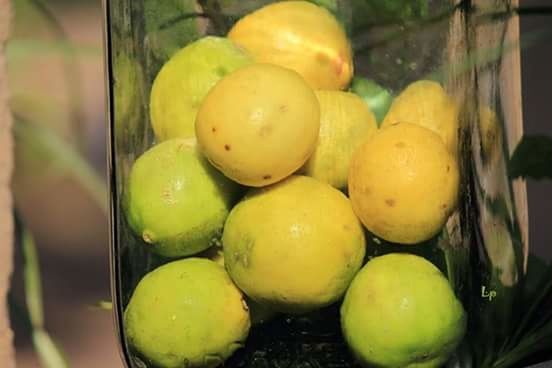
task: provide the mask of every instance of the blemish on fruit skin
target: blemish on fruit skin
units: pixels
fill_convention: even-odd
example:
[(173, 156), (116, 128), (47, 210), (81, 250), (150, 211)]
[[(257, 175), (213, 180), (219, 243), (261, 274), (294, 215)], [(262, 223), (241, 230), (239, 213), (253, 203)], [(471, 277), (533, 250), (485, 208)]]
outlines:
[(265, 124), (267, 125), (263, 125), (259, 130), (259, 136), (262, 137), (269, 136), (273, 129), (273, 126), (269, 124)]
[(396, 203), (397, 202), (393, 199), (386, 199), (385, 202), (389, 207), (394, 207)]
[(441, 207), (443, 209), (447, 209), (448, 205), (447, 207), (447, 204), (442, 204)]
[(407, 145), (403, 142), (397, 142), (395, 145), (395, 147), (399, 148), (403, 148)]
[(327, 64), (329, 60), (328, 61), (328, 57), (325, 53), (321, 52), (318, 52), (316, 55), (316, 60), (321, 64)]
[(224, 147), (224, 148), (226, 151), (230, 151), (231, 150), (231, 146), (229, 144), (225, 144)]
[(153, 237), (151, 233), (147, 230), (144, 230), (142, 234), (142, 238), (146, 243), (151, 244), (153, 241), (152, 237)]
[(214, 134), (217, 130), (216, 127), (212, 127), (212, 129), (211, 129)]
[(265, 180), (269, 180), (273, 177), (270, 175), (264, 175), (263, 178)]
[(344, 69), (345, 63), (344, 59), (340, 56), (337, 60), (335, 64), (335, 70), (337, 75), (341, 75), (343, 73)]
[(283, 104), (279, 106), (279, 111), (282, 112), (286, 112), (288, 110), (288, 106)]
[(450, 173), (450, 165), (447, 165), (446, 169), (448, 173), (449, 171)]

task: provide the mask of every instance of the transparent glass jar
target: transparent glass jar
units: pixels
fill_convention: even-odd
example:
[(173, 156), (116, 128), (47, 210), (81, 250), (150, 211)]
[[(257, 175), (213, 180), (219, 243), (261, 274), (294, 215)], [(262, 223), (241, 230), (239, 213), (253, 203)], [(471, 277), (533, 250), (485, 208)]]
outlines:
[[(510, 180), (506, 168), (507, 160), (521, 134), (521, 118), (517, 23), (508, 17), (490, 16), (505, 13), (513, 5), (508, 1), (453, 2), (431, 0), (387, 2), (383, 1), (321, 0), (311, 2), (325, 7), (340, 24), (352, 46), (355, 79), (343, 86), (362, 96), (378, 119), (382, 120), (392, 100), (413, 82), (420, 80), (437, 81), (457, 108), (458, 128), (454, 131), (460, 178), (458, 203), (440, 232), (429, 240), (413, 245), (401, 245), (388, 242), (366, 231), (366, 258), (397, 252), (406, 252), (423, 256), (437, 266), (447, 277), (468, 316), (466, 337), (448, 361), (448, 366), (482, 366), (491, 353), (511, 332), (509, 321), (516, 312), (517, 285), (522, 278), (526, 260), (527, 210), (523, 183)], [(239, 19), (275, 1), (257, 0), (186, 1), (110, 0), (105, 2), (109, 90), (112, 233), (111, 258), (114, 307), (124, 360), (129, 367), (155, 367), (155, 363), (129, 343), (125, 323), (124, 312), (138, 284), (147, 273), (176, 259), (190, 257), (210, 257), (206, 252), (166, 257), (153, 252), (143, 235), (133, 231), (128, 219), (126, 200), (131, 170), (135, 162), (142, 154), (158, 144), (151, 123), (150, 94), (154, 80), (165, 63), (180, 49), (208, 35), (224, 37)], [(253, 324), (243, 345), (224, 363), (226, 367), (351, 367), (359, 365), (342, 337), (339, 314), (341, 299), (328, 306), (301, 314), (278, 314), (267, 322)]]

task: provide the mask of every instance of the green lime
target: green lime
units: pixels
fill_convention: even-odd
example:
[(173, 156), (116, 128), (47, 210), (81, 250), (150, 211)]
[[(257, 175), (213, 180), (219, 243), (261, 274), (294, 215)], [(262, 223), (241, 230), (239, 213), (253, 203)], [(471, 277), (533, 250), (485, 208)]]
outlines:
[(379, 126), (383, 120), (393, 101), (393, 97), (392, 93), (372, 80), (361, 77), (354, 77), (351, 84), (350, 90), (362, 98), (376, 117)]
[(139, 282), (124, 313), (124, 330), (129, 344), (155, 365), (166, 368), (198, 367), (211, 368), (219, 366), (238, 348), (242, 346), (248, 334), (250, 323), (248, 309), (239, 290), (235, 286), (223, 268), (210, 260), (197, 258), (190, 258), (166, 264), (149, 273)]
[(466, 328), (466, 314), (444, 275), (433, 264), (421, 257), (408, 254), (395, 253), (374, 258), (368, 262), (356, 276), (346, 294), (341, 310), (341, 320), (344, 337), (353, 352), (361, 362), (367, 365), (381, 367), (423, 368), (440, 367), (448, 358), (463, 338)]
[(239, 186), (227, 179), (204, 159), (198, 151), (194, 139), (173, 139), (154, 146), (137, 159), (130, 172), (129, 182), (125, 197), (125, 204), (128, 222), (135, 233), (142, 237), (145, 242), (152, 245), (152, 250), (165, 257), (178, 257), (194, 254), (208, 248), (219, 236), (226, 218), (239, 190)]

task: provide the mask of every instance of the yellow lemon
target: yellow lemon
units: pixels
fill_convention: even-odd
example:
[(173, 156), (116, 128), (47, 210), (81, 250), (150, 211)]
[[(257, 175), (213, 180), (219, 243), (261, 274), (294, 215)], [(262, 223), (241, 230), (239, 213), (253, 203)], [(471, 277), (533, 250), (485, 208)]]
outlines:
[(320, 105), (321, 114), (320, 133), (316, 149), (301, 171), (307, 175), (329, 184), (338, 189), (346, 189), (350, 161), (355, 150), (365, 140), (378, 129), (375, 117), (362, 99), (353, 93), (338, 91), (315, 91)]
[(347, 292), (341, 310), (341, 324), (345, 339), (353, 352), (361, 362), (369, 366), (396, 368), (434, 368), (441, 367), (463, 338), (466, 328), (466, 314), (444, 275), (432, 264), (421, 257), (408, 254), (388, 254), (369, 261), (356, 276)]
[(447, 149), (438, 135), (428, 129), (410, 123), (399, 123), (381, 129), (363, 144), (354, 154), (349, 175), (349, 193), (355, 212), (367, 228), (376, 235), (388, 241), (409, 244), (417, 243), (431, 238), (439, 232), (455, 205), (459, 183), (459, 173), (456, 161)]
[(252, 190), (232, 211), (225, 225), (223, 242), (225, 265), (234, 282), (253, 300), (282, 312), (301, 313), (331, 304), (340, 298), (361, 266), (365, 253), (365, 242), (362, 226), (356, 217), (346, 196), (332, 187), (309, 177), (293, 176), (281, 182), (265, 188)]
[(295, 70), (315, 89), (344, 89), (348, 84), (353, 74), (353, 67), (351, 46), (343, 29), (333, 15), (324, 8), (306, 1), (285, 1), (271, 4), (247, 15), (238, 21), (229, 32), (228, 37), (251, 53), (257, 62), (271, 63)]
[(397, 123), (410, 123), (422, 126), (431, 130), (438, 134), (444, 141), (449, 151), (455, 156), (458, 149), (458, 110), (456, 104), (447, 94), (440, 84), (436, 82), (427, 80), (414, 82), (403, 91), (399, 95), (393, 102), (382, 124), (382, 128)]
[(222, 79), (208, 94), (201, 105), (196, 119), (196, 133), (198, 141), (210, 162), (232, 180), (245, 185), (254, 186), (264, 186), (278, 181), (290, 175), (304, 164), (314, 150), (318, 136), (320, 124), (320, 107), (314, 92), (296, 72), (278, 66), (267, 64), (254, 64), (242, 68)]
[(241, 49), (225, 38), (215, 37), (205, 37), (188, 45), (176, 53), (162, 68), (156, 77), (152, 86), (150, 98), (150, 115), (152, 127), (157, 140), (161, 141), (173, 138), (189, 138), (194, 137), (194, 123), (198, 108), (208, 91), (222, 78), (229, 73), (251, 62), (250, 57)]
[(209, 260), (197, 258), (190, 258), (168, 263), (150, 272), (139, 282), (124, 313), (124, 328), (129, 344), (156, 366), (171, 368), (190, 367), (199, 367), (212, 368), (220, 366), (235, 350), (242, 346), (249, 332), (250, 322), (248, 310), (241, 293), (232, 282), (224, 268)]

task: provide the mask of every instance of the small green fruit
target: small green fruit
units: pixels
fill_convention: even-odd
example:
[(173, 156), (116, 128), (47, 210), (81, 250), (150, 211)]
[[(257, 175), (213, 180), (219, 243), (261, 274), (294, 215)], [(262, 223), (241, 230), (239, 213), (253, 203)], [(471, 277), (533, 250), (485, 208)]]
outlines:
[(178, 257), (194, 254), (208, 248), (221, 233), (223, 225), (239, 189), (238, 185), (227, 179), (207, 162), (199, 153), (194, 139), (173, 139), (153, 147), (136, 160), (131, 170), (125, 201), (128, 222), (135, 233), (142, 237), (146, 243), (152, 244), (152, 250), (165, 257)]
[(362, 98), (374, 114), (379, 126), (383, 120), (393, 101), (393, 96), (390, 91), (384, 88), (375, 82), (371, 80), (361, 77), (355, 77), (352, 81), (350, 90)]
[(440, 367), (455, 349), (464, 336), (466, 325), (466, 316), (461, 304), (457, 299), (447, 280), (435, 266), (423, 258), (415, 255), (395, 253), (377, 257), (368, 262), (356, 276), (347, 292), (341, 310), (341, 320), (344, 337), (355, 355), (364, 364), (378, 367), (425, 368)]
[(146, 275), (137, 286), (124, 313), (124, 330), (129, 344), (153, 364), (166, 368), (198, 367), (211, 368), (219, 366), (238, 348), (242, 346), (248, 334), (250, 323), (248, 309), (239, 290), (235, 286), (223, 268), (210, 260), (197, 258), (190, 258), (165, 264)]

